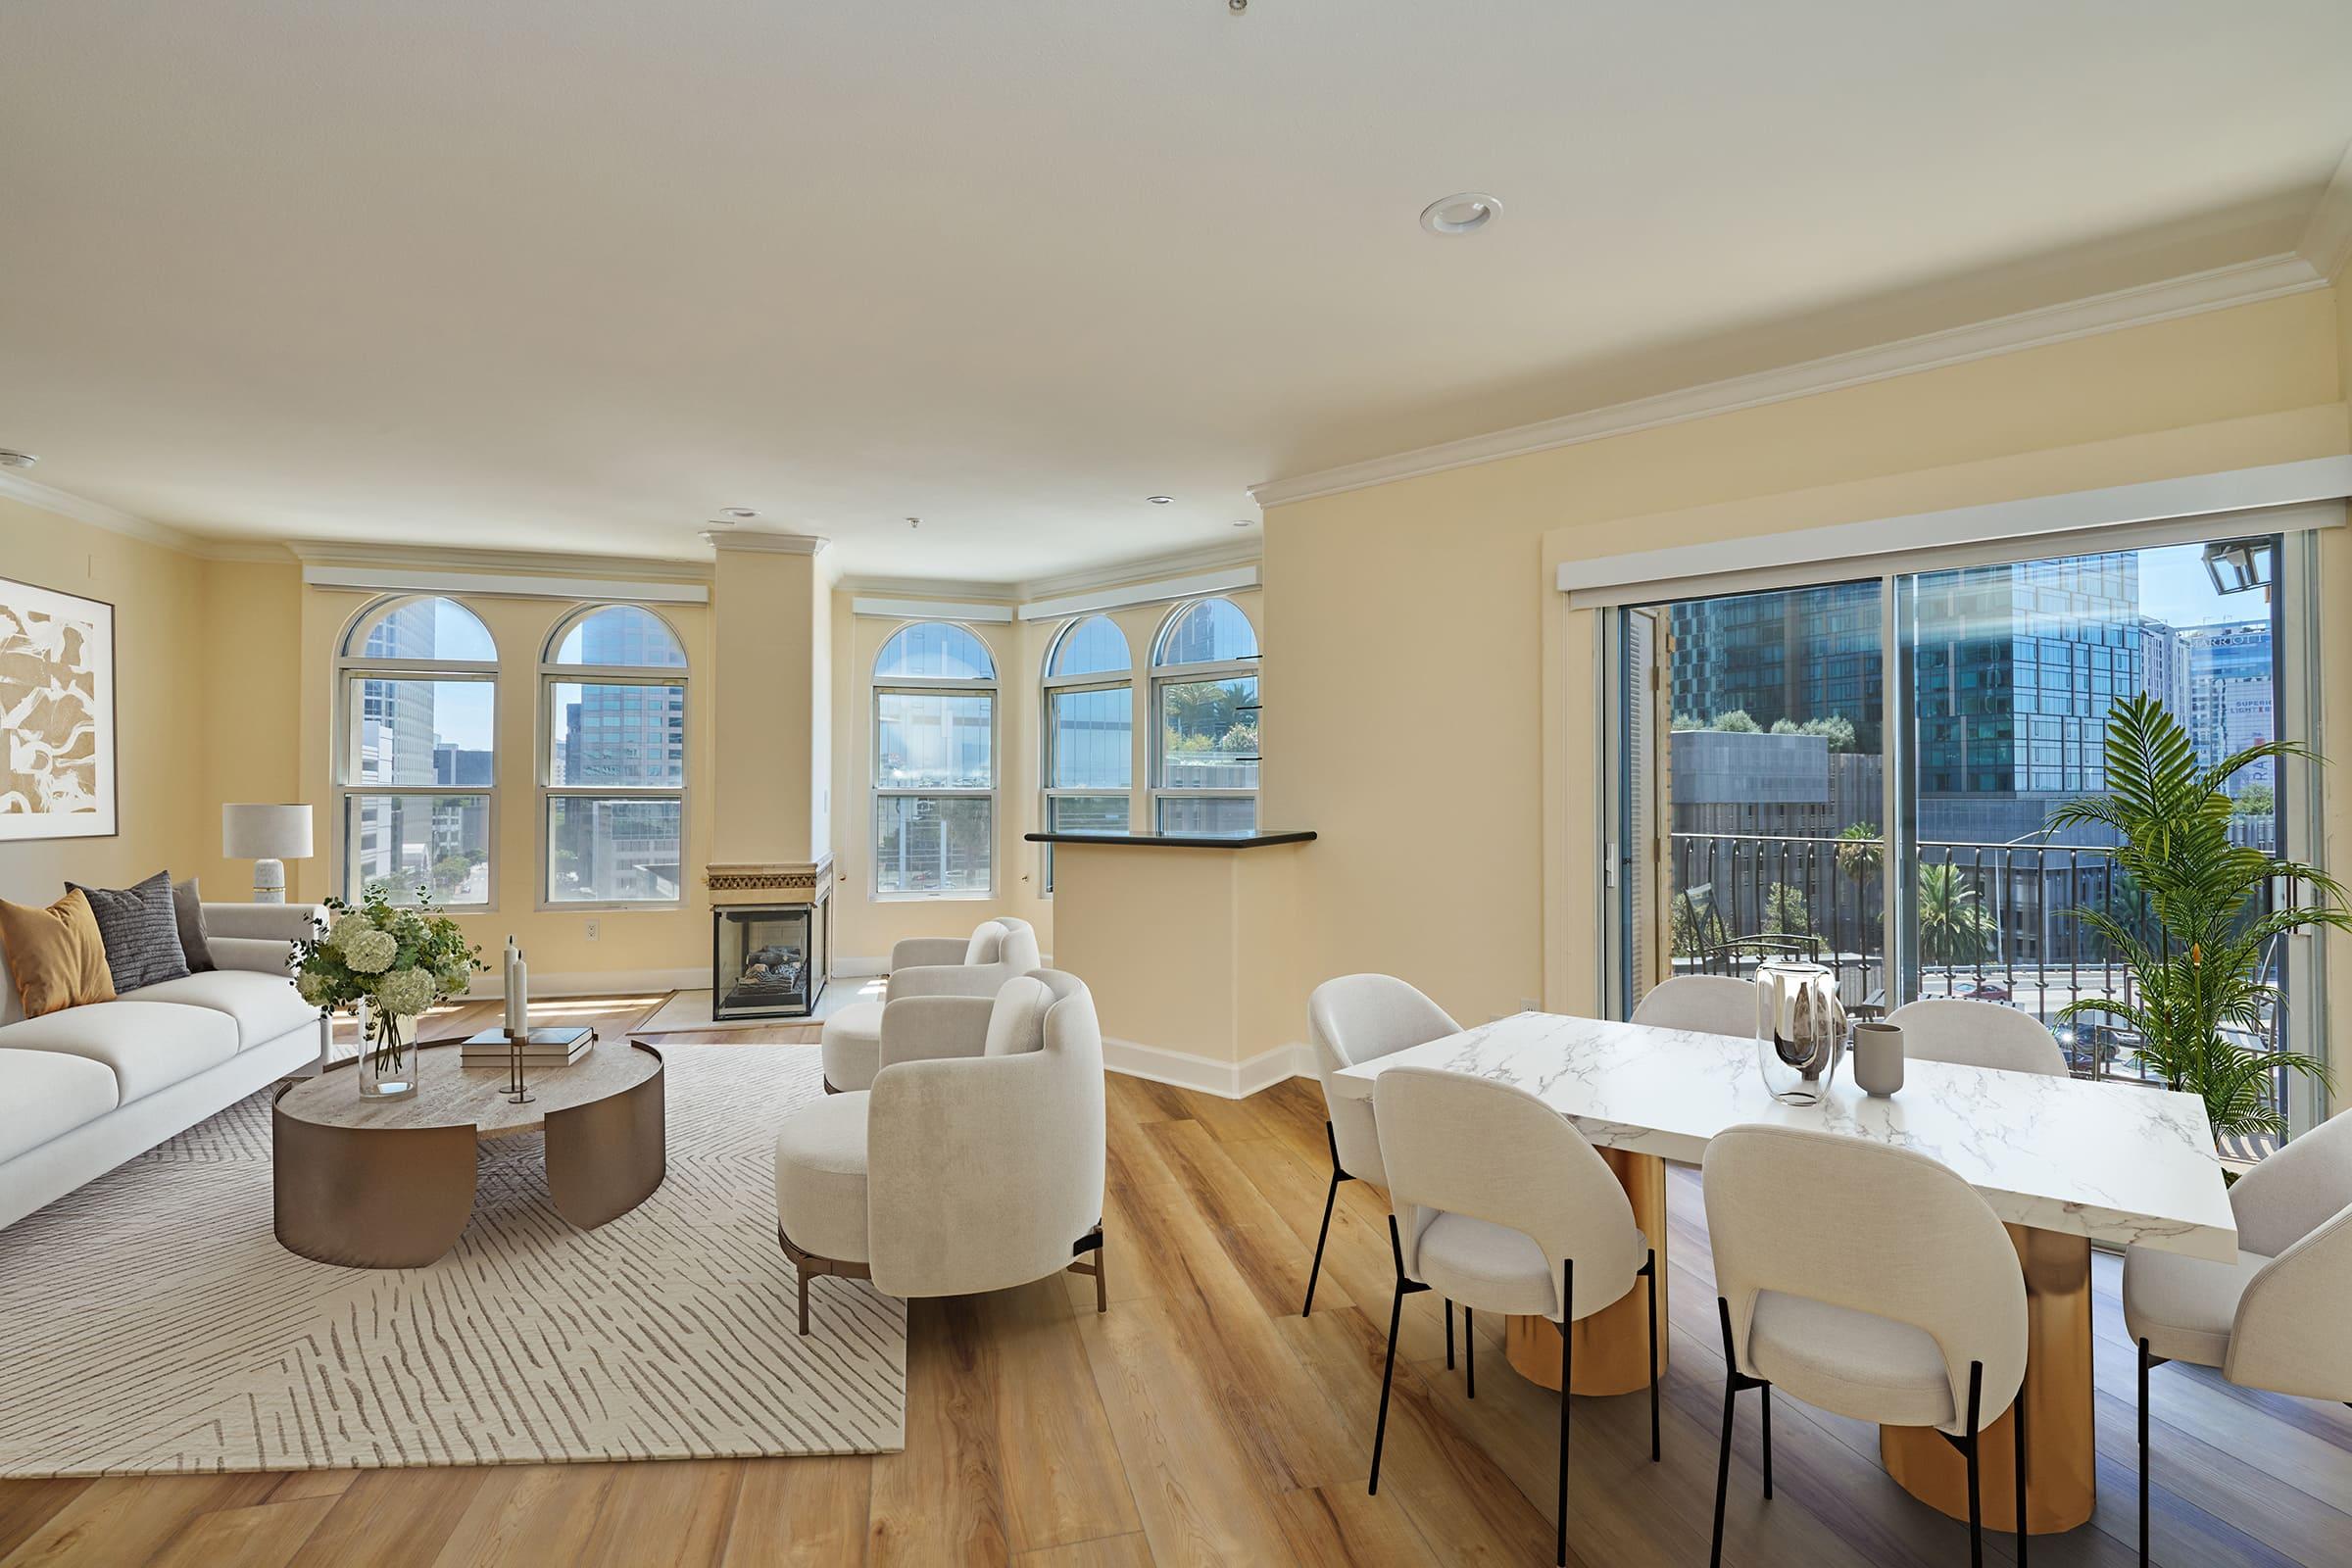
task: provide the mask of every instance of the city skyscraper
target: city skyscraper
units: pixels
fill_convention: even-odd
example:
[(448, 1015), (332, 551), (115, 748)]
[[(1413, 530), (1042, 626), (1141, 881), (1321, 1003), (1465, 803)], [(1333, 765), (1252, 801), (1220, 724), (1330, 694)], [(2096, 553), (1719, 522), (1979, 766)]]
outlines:
[[(2274, 658), (2272, 628), (2267, 620), (2188, 627), (2180, 633), (2189, 662), (2191, 699), (2188, 712), (2182, 715), (2202, 764), (2211, 765), (2240, 750), (2276, 739)], [(2248, 767), (2230, 783), (2233, 797), (2255, 784), (2276, 787), (2276, 765), (2267, 759)]]

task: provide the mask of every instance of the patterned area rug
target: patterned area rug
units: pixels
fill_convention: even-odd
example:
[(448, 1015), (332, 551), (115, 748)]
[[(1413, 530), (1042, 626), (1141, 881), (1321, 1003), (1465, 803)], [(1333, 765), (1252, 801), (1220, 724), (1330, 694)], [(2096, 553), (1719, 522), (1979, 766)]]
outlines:
[(0, 1477), (126, 1474), (879, 1452), (905, 1445), (905, 1307), (856, 1280), (813, 1280), (809, 1336), (794, 1334), (795, 1278), (774, 1238), (772, 1146), (779, 1116), (822, 1093), (818, 1053), (806, 1047), (665, 1047), (668, 1152), (664, 1184), (638, 1209), (593, 1232), (572, 1229), (548, 1204), (534, 1137), (503, 1140), (483, 1152), (473, 1220), (455, 1251), (424, 1269), (368, 1272), (315, 1263), (284, 1251), (273, 1239), (268, 1094), (248, 1100), (0, 1233)]

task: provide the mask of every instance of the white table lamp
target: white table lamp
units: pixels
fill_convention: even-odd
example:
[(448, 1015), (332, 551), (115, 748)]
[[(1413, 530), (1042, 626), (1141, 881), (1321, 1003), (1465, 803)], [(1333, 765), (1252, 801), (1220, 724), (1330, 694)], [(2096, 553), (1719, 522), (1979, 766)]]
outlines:
[(253, 894), (255, 903), (279, 904), (285, 902), (284, 860), (310, 858), (313, 854), (313, 809), (309, 805), (232, 804), (222, 807), (222, 854), (228, 858), (250, 858), (255, 860)]

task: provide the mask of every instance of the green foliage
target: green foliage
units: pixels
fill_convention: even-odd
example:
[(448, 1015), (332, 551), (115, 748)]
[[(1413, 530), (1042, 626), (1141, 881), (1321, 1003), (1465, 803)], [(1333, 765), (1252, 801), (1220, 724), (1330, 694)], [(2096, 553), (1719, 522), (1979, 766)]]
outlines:
[(1716, 714), (1708, 727), (1714, 731), (1732, 733), (1761, 733), (1761, 727), (1745, 710), (1737, 709), (1726, 712)]
[(1856, 822), (1840, 831), (1836, 856), (1838, 871), (1849, 879), (1865, 887), (1879, 879), (1884, 865), (1884, 847), (1876, 822)]
[(433, 906), (429, 891), (419, 886), (415, 906), (394, 906), (389, 888), (370, 884), (358, 907), (333, 897), (325, 903), (330, 916), (315, 938), (294, 945), (296, 990), (305, 1002), (325, 1011), (353, 1009), (364, 1000), (372, 1004), (369, 1028), (379, 1067), (396, 1064), (405, 1048), (397, 1023), (465, 989), (474, 972), (487, 967), (455, 919)]
[(1978, 889), (1967, 880), (1958, 865), (1948, 862), (1924, 862), (1918, 866), (1918, 934), (1922, 959), (1930, 963), (1971, 963), (1993, 953), (1999, 930), (1994, 914), (1982, 906)]
[[(2233, 805), (2225, 787), (2235, 774), (2264, 759), (2316, 758), (2306, 747), (2281, 741), (2259, 745), (2200, 768), (2188, 734), (2162, 706), (2143, 694), (2115, 702), (2104, 734), (2107, 793), (2071, 801), (2050, 813), (2050, 830), (2089, 825), (2109, 829), (2125, 840), (2114, 856), (2136, 899), (2144, 899), (2152, 923), (2128, 920), (2117, 906), (2078, 908), (2075, 915), (2112, 946), (2132, 973), (2132, 998), (2082, 999), (2061, 1009), (2063, 1019), (2095, 1014), (2134, 1033), (2139, 1059), (2171, 1088), (2200, 1096), (2216, 1135), (2285, 1132), (2272, 1089), (2278, 1071), (2297, 1071), (2327, 1086), (2330, 1076), (2319, 1058), (2252, 1045), (2282, 997), (2263, 976), (2265, 951), (2276, 938), (2315, 926), (2352, 929), (2341, 885), (2316, 868), (2231, 844), (2228, 832)], [(2288, 878), (2308, 890), (2312, 903), (2263, 912), (2263, 896), (2273, 877)]]
[(1775, 882), (1767, 889), (1763, 902), (1761, 935), (1811, 936), (1813, 931), (1805, 897), (1801, 889), (1785, 883)]
[(2276, 808), (2275, 790), (2270, 784), (2257, 781), (2244, 786), (2233, 800), (2232, 814), (2240, 816), (2268, 816), (2274, 814)]

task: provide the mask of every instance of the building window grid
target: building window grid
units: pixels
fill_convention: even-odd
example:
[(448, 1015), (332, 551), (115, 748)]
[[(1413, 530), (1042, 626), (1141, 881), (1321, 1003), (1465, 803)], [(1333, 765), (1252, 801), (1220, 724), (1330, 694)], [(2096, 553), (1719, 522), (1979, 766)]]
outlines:
[[(1255, 828), (1261, 709), (1261, 662), (1254, 625), (1231, 600), (1213, 596), (1177, 605), (1167, 617), (1154, 644), (1150, 721), (1152, 728), (1152, 826), (1163, 832), (1242, 833)], [(1245, 737), (1250, 751), (1201, 764), (1184, 763), (1185, 771), (1200, 775), (1197, 782), (1172, 783), (1169, 706), (1183, 693), (1224, 687), (1224, 695), (1209, 697), (1206, 726), (1227, 726), (1203, 751), (1219, 758), (1223, 741)], [(1205, 727), (1198, 720), (1188, 720), (1188, 730)], [(1234, 778), (1210, 778), (1210, 773), (1228, 773)]]
[(666, 621), (640, 606), (604, 601), (579, 607), (561, 619), (548, 639), (540, 669), (539, 782), (539, 907), (543, 909), (667, 908), (682, 904), (686, 843), (685, 760), (689, 677), (683, 648)]
[[(1073, 618), (1054, 637), (1046, 660), (1043, 686), (1042, 821), (1047, 830), (1125, 831), (1132, 825), (1134, 693), (1133, 659), (1124, 634), (1107, 616), (1097, 613)], [(1117, 784), (1061, 783), (1067, 759), (1064, 729), (1095, 726), (1118, 739), (1105, 753), (1115, 757)], [(1124, 716), (1063, 718), (1059, 699), (1114, 694), (1125, 697)], [(1054, 888), (1054, 846), (1047, 844), (1041, 861), (1044, 891), (1050, 897)]]
[[(905, 622), (886, 639), (873, 664), (871, 690), (872, 897), (882, 900), (993, 897), (995, 889), (997, 662), (982, 639), (959, 623), (941, 620)], [(933, 778), (910, 777), (911, 752), (894, 762), (890, 747), (894, 733), (906, 743), (934, 718), (944, 744)], [(936, 712), (924, 713), (919, 699), (940, 699)], [(910, 673), (927, 662), (941, 673)], [(909, 781), (893, 783), (894, 772)]]

